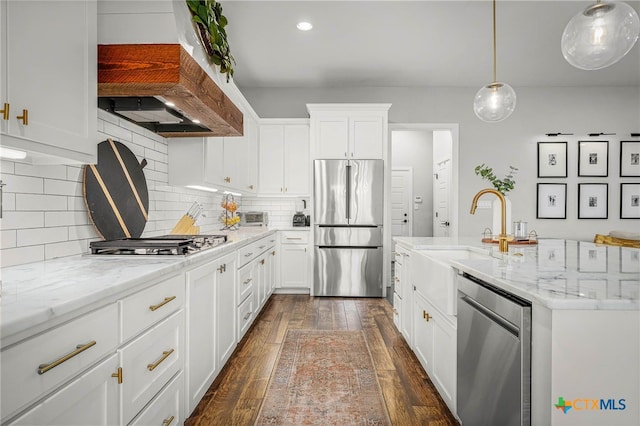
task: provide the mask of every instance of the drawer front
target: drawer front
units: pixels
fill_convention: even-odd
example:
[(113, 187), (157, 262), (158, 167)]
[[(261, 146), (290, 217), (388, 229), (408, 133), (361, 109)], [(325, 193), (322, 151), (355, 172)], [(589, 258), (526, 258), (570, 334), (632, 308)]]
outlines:
[(238, 267), (243, 266), (250, 262), (254, 259), (259, 256), (260, 252), (258, 250), (258, 243), (261, 241), (257, 241), (248, 245), (243, 247), (238, 250)]
[(2, 418), (6, 419), (17, 411), (82, 371), (109, 353), (114, 353), (119, 341), (118, 305), (114, 303), (108, 306), (75, 319), (70, 322), (2, 351), (1, 376)]
[(400, 319), (400, 315), (402, 308), (402, 301), (396, 292), (395, 294), (394, 292), (393, 299), (393, 321), (396, 327), (400, 332), (401, 328)]
[(184, 363), (183, 353), (184, 343), (184, 310), (180, 310), (152, 328), (141, 336), (137, 338), (120, 350), (121, 360), (123, 371), (123, 387), (122, 391), (123, 411), (123, 420), (126, 425), (158, 392), (179, 371), (183, 369)]
[(253, 270), (252, 265), (246, 265), (238, 270), (237, 295), (238, 306), (253, 292), (253, 281), (254, 283)]
[(142, 331), (183, 307), (185, 302), (185, 284), (183, 275), (179, 275), (156, 284), (148, 288), (126, 298), (122, 302), (122, 306), (123, 342), (128, 340)]
[(183, 371), (176, 375), (171, 381), (137, 417), (131, 422), (129, 426), (145, 426), (149, 425), (166, 426), (171, 426), (182, 425), (184, 420), (183, 415), (182, 404), (184, 388)]
[(290, 230), (286, 231), (278, 231), (281, 233), (280, 237), (281, 244), (307, 244), (309, 241), (309, 235), (310, 231), (306, 230), (302, 231), (293, 231)]
[(249, 296), (238, 308), (238, 339), (240, 340), (244, 335), (249, 328), (252, 323), (253, 319), (255, 315), (254, 308), (254, 298)]

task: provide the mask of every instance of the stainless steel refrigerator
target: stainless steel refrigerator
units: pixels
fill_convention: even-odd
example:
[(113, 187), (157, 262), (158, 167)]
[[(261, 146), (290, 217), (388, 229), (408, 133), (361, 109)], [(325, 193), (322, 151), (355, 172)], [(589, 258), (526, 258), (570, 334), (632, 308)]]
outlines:
[(382, 269), (383, 265), (383, 211), (384, 164), (382, 160), (314, 160), (314, 167), (314, 260), (314, 285), (313, 294), (317, 296), (383, 297)]

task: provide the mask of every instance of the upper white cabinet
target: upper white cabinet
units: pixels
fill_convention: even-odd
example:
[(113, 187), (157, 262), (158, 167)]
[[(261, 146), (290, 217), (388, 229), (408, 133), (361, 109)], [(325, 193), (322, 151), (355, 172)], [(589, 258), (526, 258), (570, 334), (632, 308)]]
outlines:
[(307, 104), (311, 119), (311, 129), (313, 153), (311, 158), (318, 159), (384, 159), (386, 146), (387, 134), (388, 110), (391, 104)]
[(244, 126), (244, 136), (236, 137), (200, 137), (175, 139), (169, 141), (169, 184), (183, 186), (196, 186), (220, 189), (229, 189), (244, 194), (251, 194), (257, 191), (257, 120), (245, 113)]
[(0, 37), (2, 41), (0, 64), (0, 107), (4, 112), (0, 114), (0, 131), (3, 145), (29, 153), (28, 160), (35, 162), (78, 163), (95, 163), (97, 156), (97, 4), (95, 0), (70, 1), (63, 2), (0, 0), (1, 12)]
[(310, 163), (309, 150), (309, 127), (308, 120), (261, 120), (259, 135), (259, 195), (308, 195), (310, 191), (309, 178)]

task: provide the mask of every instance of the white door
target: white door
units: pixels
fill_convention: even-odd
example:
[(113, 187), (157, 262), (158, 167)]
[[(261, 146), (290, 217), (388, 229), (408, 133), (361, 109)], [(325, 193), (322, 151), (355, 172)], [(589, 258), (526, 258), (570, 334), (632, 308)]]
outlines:
[(391, 192), (392, 214), (392, 236), (412, 236), (412, 201), (413, 179), (413, 173), (411, 168), (394, 168), (392, 171)]
[(433, 229), (434, 237), (446, 237), (450, 236), (449, 230), (451, 225), (450, 208), (450, 190), (449, 190), (451, 178), (451, 159), (446, 159), (436, 164), (434, 174), (434, 219)]

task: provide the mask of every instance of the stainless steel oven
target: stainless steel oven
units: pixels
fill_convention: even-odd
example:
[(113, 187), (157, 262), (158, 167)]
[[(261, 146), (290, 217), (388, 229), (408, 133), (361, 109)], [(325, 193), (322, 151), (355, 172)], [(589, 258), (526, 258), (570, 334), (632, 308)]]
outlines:
[(531, 425), (530, 405), (531, 389), (531, 304), (527, 301), (473, 277), (464, 274), (457, 277), (458, 295), (457, 312), (458, 326), (457, 349), (457, 412), (464, 426), (485, 425)]

